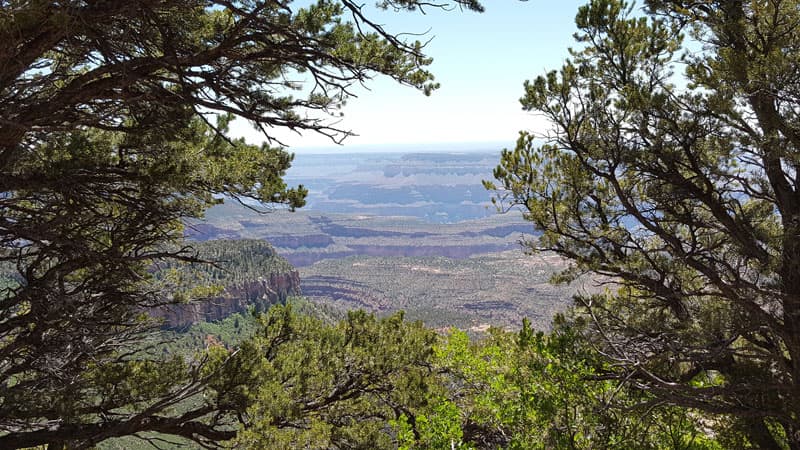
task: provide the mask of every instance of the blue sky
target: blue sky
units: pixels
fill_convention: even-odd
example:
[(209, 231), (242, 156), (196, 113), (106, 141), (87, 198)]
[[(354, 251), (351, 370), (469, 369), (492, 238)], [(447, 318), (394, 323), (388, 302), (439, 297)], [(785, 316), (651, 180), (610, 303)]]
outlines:
[[(354, 131), (359, 136), (349, 137), (337, 151), (354, 151), (415, 148), (422, 144), (435, 144), (435, 148), (451, 150), (465, 147), (511, 146), (521, 129), (541, 131), (547, 126), (541, 119), (522, 111), (519, 104), (523, 81), (557, 68), (567, 56), (567, 48), (573, 44), (572, 35), (575, 31), (574, 15), (584, 0), (565, 0), (551, 1), (485, 0), (486, 13), (480, 14), (456, 11), (447, 12), (431, 9), (425, 13), (380, 13), (377, 21), (393, 32), (426, 32), (432, 39), (425, 52), (435, 60), (430, 68), (442, 86), (429, 97), (409, 87), (401, 86), (386, 78), (377, 78), (368, 83), (369, 90), (357, 89), (358, 98), (350, 99), (337, 126)], [(310, 133), (301, 135), (280, 132), (275, 135), (295, 153), (328, 150), (333, 145), (326, 138)], [(231, 131), (255, 143), (263, 140), (259, 134), (240, 122)]]

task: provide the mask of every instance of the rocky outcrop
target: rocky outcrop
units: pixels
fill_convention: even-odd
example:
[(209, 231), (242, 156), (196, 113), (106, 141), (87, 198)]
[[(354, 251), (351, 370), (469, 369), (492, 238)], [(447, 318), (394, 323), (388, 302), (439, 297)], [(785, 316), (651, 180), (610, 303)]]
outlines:
[(265, 310), (272, 305), (285, 302), (287, 297), (300, 295), (300, 279), (297, 271), (292, 271), (285, 273), (276, 273), (228, 286), (219, 296), (187, 304), (170, 305), (150, 313), (152, 316), (164, 319), (164, 326), (171, 328), (183, 328), (199, 322), (220, 320), (234, 313), (247, 311), (251, 306), (257, 310)]
[(498, 252), (516, 248), (517, 244), (511, 243), (504, 243), (502, 244), (455, 245), (435, 246), (437, 245), (420, 245), (416, 246), (410, 245), (406, 246), (398, 245), (348, 245), (356, 254), (383, 257), (419, 257), (436, 256), (460, 259), (467, 258), (474, 255)]
[(508, 242), (499, 244), (457, 245), (446, 245), (442, 246), (428, 245), (362, 245), (351, 244), (347, 246), (349, 250), (333, 252), (323, 252), (307, 251), (287, 253), (283, 256), (295, 267), (305, 267), (326, 259), (339, 259), (351, 256), (363, 255), (381, 257), (421, 257), (436, 256), (460, 259), (468, 258), (472, 256), (509, 250), (518, 248), (520, 244)]
[(202, 241), (214, 239), (238, 239), (242, 236), (236, 231), (217, 227), (207, 223), (196, 223), (194, 224), (186, 224), (185, 235), (188, 239)]
[(332, 237), (326, 234), (308, 234), (304, 235), (277, 235), (269, 237), (268, 240), (274, 247), (293, 249), (304, 248), (323, 248), (334, 244), (335, 243)]
[(535, 231), (531, 225), (526, 223), (527, 224), (513, 224), (489, 228), (478, 231), (465, 231), (458, 234), (467, 237), (472, 237), (489, 236), (502, 238), (513, 234), (518, 235), (526, 234), (531, 236)]
[(319, 261), (327, 259), (339, 259), (357, 255), (355, 251), (347, 250), (349, 251), (331, 252), (298, 252), (285, 254), (285, 259), (295, 267), (304, 267), (312, 265)]

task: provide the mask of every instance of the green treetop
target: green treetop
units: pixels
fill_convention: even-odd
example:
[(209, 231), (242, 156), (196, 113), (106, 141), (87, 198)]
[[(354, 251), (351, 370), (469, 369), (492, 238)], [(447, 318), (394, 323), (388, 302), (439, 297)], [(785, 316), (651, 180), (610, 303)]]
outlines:
[[(304, 203), (305, 188), (287, 188), (282, 178), (292, 159), (270, 136), (270, 128), (317, 131), (338, 140), (349, 134), (332, 126), (317, 114), (335, 111), (349, 96), (348, 88), (380, 73), (429, 93), (435, 87), (421, 43), (406, 41), (370, 20), (366, 9), (348, 0), (319, 0), (301, 8), (288, 1), (228, 1), (150, 0), (130, 1), (0, 1), (0, 263), (11, 269), (0, 290), (0, 448), (46, 445), (85, 449), (107, 438), (150, 431), (183, 436), (208, 445), (233, 437), (237, 416), (231, 404), (211, 401), (189, 407), (185, 399), (199, 395), (211, 380), (201, 367), (180, 361), (165, 361), (133, 352), (151, 325), (142, 314), (170, 298), (149, 274), (154, 261), (166, 259), (198, 260), (191, 248), (181, 244), (183, 218), (199, 216), (222, 197), (299, 207)], [(256, 146), (226, 137), (227, 124), (236, 116), (260, 128), (270, 144)], [(383, 0), (378, 7), (409, 11), (432, 6), (415, 0)], [(481, 6), (471, 0), (455, 0), (459, 6), (479, 10)], [(303, 87), (294, 80), (302, 77), (310, 81)]]
[(578, 298), (594, 323), (594, 338), (621, 378), (669, 403), (735, 416), (755, 447), (800, 449), (800, 183), (800, 122), (798, 116), (800, 57), (800, 2), (777, 0), (646, 1), (643, 14), (633, 14), (633, 7), (624, 1), (596, 0), (578, 10), (578, 44), (563, 68), (526, 83), (522, 106), (547, 118), (553, 126), (539, 146), (533, 134), (522, 133), (514, 151), (505, 151), (496, 173), (499, 198), (520, 206), (542, 235), (530, 247), (554, 251), (570, 259), (574, 267), (560, 276), (562, 282), (588, 271), (616, 282), (606, 295)]

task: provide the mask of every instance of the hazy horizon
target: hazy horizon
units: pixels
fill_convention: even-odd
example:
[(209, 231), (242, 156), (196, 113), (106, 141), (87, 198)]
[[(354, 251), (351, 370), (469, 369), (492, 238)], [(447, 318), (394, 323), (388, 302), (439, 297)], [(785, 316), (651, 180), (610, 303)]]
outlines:
[(361, 144), (347, 145), (346, 143), (342, 145), (316, 146), (286, 146), (287, 151), (300, 155), (322, 155), (337, 154), (342, 155), (351, 154), (378, 153), (382, 154), (391, 153), (481, 153), (499, 152), (505, 148), (514, 148), (515, 140), (507, 141), (486, 141), (464, 142), (444, 142), (410, 143)]

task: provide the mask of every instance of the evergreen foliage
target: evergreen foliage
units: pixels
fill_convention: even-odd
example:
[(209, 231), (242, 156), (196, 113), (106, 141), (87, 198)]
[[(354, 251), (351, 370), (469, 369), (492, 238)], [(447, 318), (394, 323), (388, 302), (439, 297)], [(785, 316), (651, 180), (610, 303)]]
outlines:
[(800, 184), (797, 74), (800, 70), (800, 5), (797, 1), (769, 0), (645, 1), (644, 14), (635, 14), (631, 3), (615, 0), (592, 0), (577, 13), (577, 45), (562, 68), (526, 83), (522, 106), (549, 119), (553, 127), (539, 146), (534, 135), (522, 132), (514, 150), (504, 152), (495, 176), (505, 206), (519, 205), (543, 236), (529, 248), (553, 251), (570, 259), (574, 265), (556, 281), (566, 281), (588, 271), (618, 282), (605, 294), (577, 299), (592, 323), (590, 341), (602, 342), (601, 351), (621, 379), (661, 402), (731, 415), (756, 448), (800, 448)]
[(740, 435), (718, 426), (713, 438), (705, 428), (716, 422), (725, 423), (724, 416), (709, 420), (688, 409), (652, 405), (638, 409), (643, 394), (606, 377), (610, 368), (583, 338), (581, 322), (558, 319), (553, 333), (534, 332), (526, 321), (519, 333), (494, 329), (487, 338), (471, 342), (465, 333), (455, 330), (443, 337), (415, 322), (406, 322), (400, 312), (380, 320), (359, 310), (335, 322), (295, 312), (296, 300), (288, 306), (276, 306), (264, 315), (234, 316), (215, 324), (198, 324), (167, 346), (172, 354), (205, 346), (211, 362), (206, 370), (219, 370), (219, 383), (207, 397), (240, 401), (238, 408), (247, 411), (234, 445), (244, 448), (375, 449), (578, 449), (601, 448), (633, 449), (720, 450), (719, 439), (738, 439)]
[(168, 290), (174, 301), (202, 301), (219, 293), (222, 289), (241, 287), (251, 283), (269, 280), (272, 275), (288, 276), (296, 269), (278, 254), (268, 242), (257, 240), (241, 240), (219, 240), (187, 243), (187, 249), (191, 249), (195, 256), (189, 260), (171, 259), (159, 260), (152, 269), (153, 285), (163, 290)]
[[(224, 285), (235, 284), (273, 274), (281, 274), (293, 271), (294, 267), (278, 254), (272, 246), (266, 241), (241, 239), (242, 240), (218, 240), (190, 243), (194, 250), (205, 260), (213, 262), (213, 267), (206, 264), (197, 264), (193, 266), (202, 271), (210, 281)], [(174, 261), (166, 261), (164, 265), (159, 266), (159, 270), (168, 270), (173, 267), (182, 267)]]
[(431, 365), (436, 334), (419, 323), (406, 323), (400, 313), (380, 320), (361, 311), (352, 312), (338, 324), (327, 325), (317, 319), (293, 314), (290, 308), (274, 307), (260, 321), (262, 328), (252, 339), (244, 343), (236, 355), (236, 361), (244, 366), (231, 375), (252, 374), (255, 383), (249, 393), (254, 403), (247, 411), (250, 422), (237, 438), (235, 443), (246, 448), (268, 448), (282, 449), (305, 448), (355, 448), (372, 449), (396, 447), (389, 422), (426, 405), (437, 385)]
[[(314, 114), (334, 112), (349, 96), (348, 87), (380, 74), (427, 92), (436, 87), (420, 42), (407, 42), (370, 20), (360, 6), (348, 0), (314, 2), (299, 8), (290, 1), (208, 1), (182, 0), (29, 2), (1, 1), (0, 26), (0, 261), (11, 265), (13, 283), (3, 282), (0, 297), (0, 448), (46, 445), (56, 448), (87, 448), (109, 438), (149, 431), (181, 436), (211, 447), (234, 436), (241, 405), (219, 395), (188, 409), (175, 407), (204, 391), (218, 373), (206, 371), (207, 361), (160, 360), (137, 352), (153, 325), (142, 312), (175, 298), (160, 285), (152, 284), (152, 263), (169, 259), (199, 261), (190, 246), (181, 245), (184, 219), (201, 217), (204, 210), (226, 198), (298, 207), (304, 205), (305, 188), (289, 188), (281, 179), (293, 158), (270, 136), (270, 127), (317, 131), (338, 140), (348, 135)], [(268, 143), (258, 146), (225, 137), (232, 118), (241, 117), (262, 130)], [(382, 0), (379, 7), (408, 11), (434, 6), (414, 0)], [(454, 0), (459, 6), (481, 10), (475, 0)], [(304, 75), (311, 80), (307, 90), (294, 80)]]
[[(797, 107), (800, 3), (786, 0), (647, 0), (644, 17), (622, 0), (592, 0), (577, 13), (578, 44), (563, 68), (526, 84), (523, 106), (548, 117), (555, 128), (543, 146), (523, 132), (514, 151), (505, 151), (496, 173), (500, 198), (525, 209), (525, 215), (543, 234), (530, 249), (553, 251), (575, 262), (555, 280), (568, 281), (590, 271), (617, 285), (603, 294), (578, 297), (578, 318), (557, 320), (551, 334), (535, 333), (526, 322), (518, 334), (497, 330), (477, 344), (457, 330), (445, 338), (398, 313), (381, 319), (360, 311), (341, 316), (315, 311), (304, 302), (194, 327), (177, 343), (146, 315), (151, 308), (213, 294), (214, 289), (289, 268), (268, 245), (252, 241), (199, 243), (183, 242), (184, 219), (197, 218), (223, 198), (300, 208), (307, 193), (303, 187), (289, 188), (282, 179), (293, 158), (270, 135), (270, 127), (317, 131), (337, 141), (349, 135), (314, 114), (335, 112), (349, 96), (348, 88), (380, 73), (427, 93), (436, 88), (421, 42), (408, 42), (369, 19), (362, 7), (348, 0), (320, 0), (298, 8), (289, 1), (209, 1), (183, 0), (26, 2), (1, 0), (0, 27), (0, 448), (38, 447), (80, 450), (135, 437), (154, 445), (176, 438), (207, 448), (230, 444), (246, 448), (565, 448), (702, 449), (735, 448), (800, 449), (800, 165)], [(257, 146), (226, 137), (229, 123), (238, 116), (262, 129), (269, 143)], [(378, 8), (411, 11), (448, 6), (416, 0), (380, 0)], [(681, 55), (686, 33), (704, 48)], [(453, 5), (481, 11), (475, 0), (452, 0)], [(688, 66), (682, 79), (672, 72), (678, 62)], [(313, 80), (307, 89), (293, 81), (300, 75)]]
[(514, 333), (493, 329), (485, 339), (471, 343), (464, 332), (454, 330), (437, 349), (437, 361), (452, 378), (449, 402), (459, 410), (465, 448), (552, 449), (674, 449), (711, 450), (720, 449), (719, 444), (704, 431), (701, 417), (688, 409), (659, 406), (638, 407), (648, 397), (606, 376), (611, 369), (583, 337), (581, 321), (568, 320), (561, 316), (555, 318), (554, 330), (547, 334), (532, 330), (526, 319), (520, 332)]

